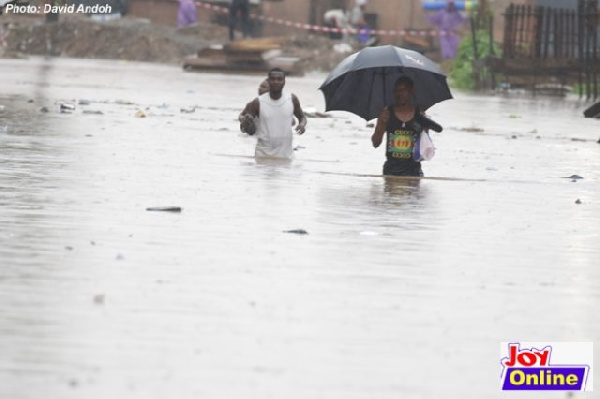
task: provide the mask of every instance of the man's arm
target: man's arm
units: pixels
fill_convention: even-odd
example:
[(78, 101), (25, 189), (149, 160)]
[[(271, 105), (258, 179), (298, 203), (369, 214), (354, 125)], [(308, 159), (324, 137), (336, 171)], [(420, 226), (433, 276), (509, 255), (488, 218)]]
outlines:
[(256, 98), (251, 102), (247, 103), (244, 109), (237, 118), (240, 122), (240, 130), (251, 135), (255, 133), (256, 127), (254, 124), (254, 118), (259, 116), (259, 108), (260, 104), (258, 98)]
[(376, 148), (382, 143), (384, 134), (390, 117), (389, 110), (388, 108), (384, 108), (380, 113), (378, 117), (376, 126), (375, 130), (371, 138), (373, 146)]
[(305, 132), (305, 128), (307, 123), (307, 119), (302, 109), (298, 98), (293, 93), (292, 95), (292, 99), (294, 107), (294, 115), (298, 120), (299, 122), (295, 129), (298, 134), (302, 134)]

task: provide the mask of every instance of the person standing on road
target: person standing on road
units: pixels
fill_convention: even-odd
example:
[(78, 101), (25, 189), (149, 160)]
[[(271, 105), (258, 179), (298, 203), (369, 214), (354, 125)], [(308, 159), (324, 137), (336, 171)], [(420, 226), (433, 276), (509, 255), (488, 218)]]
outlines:
[(456, 8), (453, 1), (448, 1), (446, 8), (431, 16), (427, 17), (428, 22), (438, 27), (439, 33), (439, 41), (443, 60), (444, 59), (454, 59), (456, 55), (460, 41), (460, 37), (457, 33), (457, 31), (466, 21)]
[(180, 0), (180, 4), (179, 6), (177, 22), (178, 22), (178, 28), (183, 28), (196, 25), (197, 21), (196, 6), (194, 0)]
[(278, 68), (273, 68), (268, 73), (269, 90), (246, 105), (239, 117), (241, 131), (252, 135), (256, 133), (257, 141), (255, 152), (255, 158), (274, 158), (293, 159), (293, 131), (291, 122), (294, 116), (299, 120), (294, 130), (299, 134), (304, 134), (307, 120), (296, 95), (283, 90), (285, 86), (285, 72)]
[(241, 30), (243, 38), (249, 37), (249, 0), (231, 0), (229, 8), (229, 37), (230, 41), (234, 41), (235, 37), (234, 34), (234, 30), (237, 24), (237, 17), (239, 13), (241, 22)]
[(336, 31), (331, 31), (329, 35), (331, 39), (336, 40), (342, 39), (346, 41), (348, 34), (346, 30), (350, 28), (349, 16), (348, 15), (344, 8), (339, 9), (333, 9), (326, 12), (323, 17), (324, 26), (338, 30)]

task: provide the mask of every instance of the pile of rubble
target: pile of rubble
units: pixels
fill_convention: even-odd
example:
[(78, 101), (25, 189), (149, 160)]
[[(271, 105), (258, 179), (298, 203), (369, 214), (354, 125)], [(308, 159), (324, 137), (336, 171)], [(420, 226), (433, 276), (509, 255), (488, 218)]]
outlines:
[[(180, 64), (191, 57), (206, 55), (216, 48), (235, 48), (236, 44), (228, 44), (228, 35), (227, 28), (219, 25), (200, 25), (183, 29), (154, 24), (144, 19), (126, 17), (121, 19), (101, 22), (77, 15), (62, 15), (58, 22), (46, 23), (40, 17), (4, 16), (0, 21), (0, 58), (13, 58), (34, 55), (75, 58), (112, 59)], [(350, 46), (341, 46), (345, 51), (334, 51), (335, 44), (327, 36), (315, 34), (302, 33), (301, 35), (277, 40), (277, 52), (275, 58), (291, 62), (296, 71), (329, 70), (354, 49)], [(276, 41), (266, 38), (258, 41), (264, 43)], [(243, 52), (252, 53), (243, 49), (244, 45), (236, 45)], [(268, 45), (266, 50), (274, 50)]]

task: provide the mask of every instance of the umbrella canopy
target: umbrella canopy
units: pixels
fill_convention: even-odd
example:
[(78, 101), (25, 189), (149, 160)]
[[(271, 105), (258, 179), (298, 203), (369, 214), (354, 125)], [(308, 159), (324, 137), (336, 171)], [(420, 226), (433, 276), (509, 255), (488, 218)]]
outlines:
[(407, 76), (414, 81), (414, 102), (422, 109), (426, 109), (436, 103), (452, 98), (445, 75), (435, 63), (418, 52), (390, 45), (385, 46), (369, 47), (349, 56), (343, 60), (334, 68), (320, 88), (325, 97), (326, 111), (340, 110), (351, 112), (367, 120), (375, 119), (383, 108), (394, 103), (393, 91), (396, 80), (401, 76)]

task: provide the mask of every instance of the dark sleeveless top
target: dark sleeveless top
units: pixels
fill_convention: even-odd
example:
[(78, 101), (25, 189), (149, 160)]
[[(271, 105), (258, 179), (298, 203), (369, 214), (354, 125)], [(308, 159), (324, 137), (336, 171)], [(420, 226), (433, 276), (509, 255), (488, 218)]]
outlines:
[(420, 162), (414, 161), (413, 154), (413, 149), (417, 140), (419, 139), (420, 131), (418, 128), (419, 124), (415, 123), (415, 116), (420, 111), (415, 108), (415, 114), (411, 120), (407, 122), (403, 122), (396, 117), (393, 106), (389, 106), (390, 117), (386, 129), (386, 156), (387, 160), (384, 166), (384, 175), (409, 176), (422, 176), (422, 172)]

